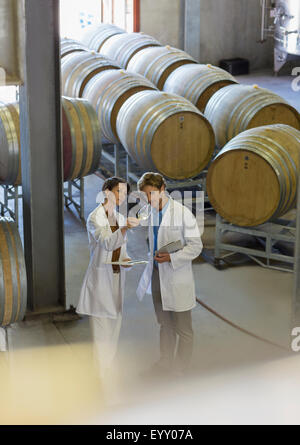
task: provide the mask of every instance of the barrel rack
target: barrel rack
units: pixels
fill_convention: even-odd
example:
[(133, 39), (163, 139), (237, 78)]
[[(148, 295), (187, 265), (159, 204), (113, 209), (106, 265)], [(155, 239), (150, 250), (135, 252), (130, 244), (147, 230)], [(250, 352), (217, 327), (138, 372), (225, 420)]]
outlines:
[[(138, 180), (142, 176), (143, 172), (131, 158), (121, 144), (111, 145), (113, 144), (104, 144), (103, 146), (101, 163), (97, 172), (98, 176), (104, 179), (113, 176), (124, 176), (134, 189)], [(73, 205), (80, 219), (84, 220), (85, 203), (84, 195), (85, 191), (84, 178), (64, 182), (64, 202), (67, 209)], [(2, 194), (0, 192), (0, 215), (5, 216), (9, 215), (19, 226), (19, 210), (18, 201), (22, 196), (22, 186), (13, 186), (1, 185)], [(204, 192), (204, 200), (207, 204), (208, 200), (206, 192), (206, 176), (207, 170), (205, 170), (195, 179), (190, 179), (182, 181), (177, 181), (167, 180), (167, 187), (169, 191), (178, 190), (194, 187)]]
[[(8, 216), (12, 218), (16, 223), (19, 228), (19, 201), (22, 197), (22, 186), (13, 186), (1, 185), (0, 189), (3, 193), (0, 193), (0, 217)], [(84, 203), (84, 178), (80, 178), (80, 179), (69, 181), (65, 183), (64, 190), (64, 200), (66, 208), (68, 208), (73, 205), (80, 219), (84, 220), (84, 212), (85, 208)], [(10, 201), (12, 203), (10, 206)]]
[(102, 156), (101, 163), (98, 170), (98, 175), (104, 179), (113, 176), (121, 176), (125, 177), (128, 182), (133, 186), (136, 184), (139, 178), (143, 173), (135, 163), (131, 159), (121, 144), (117, 144), (113, 145), (109, 143), (104, 143), (102, 149)]
[[(289, 254), (289, 252), (282, 253), (280, 249), (275, 246), (281, 242), (290, 243), (295, 251), (296, 235), (296, 223), (295, 219), (289, 220), (280, 218), (260, 226), (252, 227), (240, 227), (227, 222), (217, 214), (216, 217), (216, 230), (215, 241), (214, 264), (217, 269), (221, 268), (222, 262), (226, 263), (235, 253), (244, 254), (261, 266), (267, 268), (289, 272), (293, 272), (295, 263), (295, 254)], [(222, 241), (224, 234), (229, 232), (252, 236), (257, 242), (257, 247), (246, 247), (242, 246), (238, 243), (228, 243)], [(284, 266), (278, 266), (273, 264), (273, 260), (284, 264)]]
[[(121, 144), (111, 145), (113, 144), (103, 144), (101, 165), (98, 170), (98, 176), (105, 179), (114, 175), (117, 176), (123, 176), (131, 184), (132, 188), (135, 188), (137, 182), (144, 172), (134, 161), (128, 154)], [(169, 191), (178, 190), (195, 187), (204, 192), (204, 201), (208, 204), (208, 197), (206, 191), (206, 178), (207, 170), (203, 170), (197, 178), (180, 181), (174, 180), (167, 180), (167, 188)]]
[[(84, 197), (85, 189), (85, 183), (84, 178), (79, 178), (81, 179), (72, 180), (65, 183), (64, 192), (65, 207), (68, 208), (73, 205), (80, 219), (84, 221), (85, 201)], [(77, 194), (74, 194), (74, 190), (75, 192)], [(79, 190), (79, 195), (78, 193)]]
[[(22, 198), (22, 193), (19, 193), (20, 186), (16, 186), (2, 185), (1, 188), (2, 192), (0, 196), (0, 216), (3, 217), (8, 216), (12, 218), (18, 225), (19, 219), (19, 209), (18, 202), (19, 198)], [(12, 202), (12, 206), (9, 206), (10, 202)]]
[[(227, 222), (217, 215), (216, 226), (216, 239), (213, 263), (219, 269), (223, 260), (224, 264), (233, 254), (240, 253), (253, 260), (262, 267), (293, 273), (293, 320), (300, 319), (300, 182), (299, 180), (297, 196), (297, 200), (296, 217), (292, 220), (278, 219), (269, 224), (250, 228), (236, 226)], [(120, 145), (103, 144), (101, 165), (98, 170), (97, 175), (104, 179), (113, 175), (124, 176), (134, 187), (137, 181), (143, 172), (128, 155), (125, 149)], [(186, 188), (195, 187), (204, 192), (204, 198), (205, 210), (212, 210), (206, 191), (206, 177), (207, 169), (198, 178), (185, 181), (167, 181), (167, 189), (178, 190)], [(235, 244), (227, 244), (222, 241), (223, 234), (229, 231), (253, 236), (260, 244), (259, 248), (252, 249)], [(290, 243), (294, 250), (293, 254), (281, 252), (282, 246), (278, 246), (280, 242)], [(208, 255), (205, 255), (207, 261), (212, 262), (208, 259)], [(221, 255), (221, 250), (227, 253)], [(274, 260), (278, 263), (274, 265)]]
[[(249, 228), (236, 226), (227, 222), (217, 214), (216, 217), (216, 229), (214, 258), (212, 262), (210, 256), (205, 253), (205, 259), (214, 265), (217, 269), (221, 269), (224, 263), (234, 264), (230, 257), (237, 253), (249, 258), (254, 261), (262, 267), (287, 272), (293, 273), (293, 287), (291, 327), (295, 326), (299, 326), (300, 318), (300, 183), (299, 181), (298, 190), (297, 206), (295, 218), (289, 220), (281, 218), (260, 226)], [(257, 248), (244, 247), (237, 243), (227, 243), (222, 241), (222, 237), (226, 232), (230, 232), (248, 235), (252, 236), (258, 242), (262, 248)], [(280, 244), (284, 241), (284, 245)], [(290, 244), (290, 248), (286, 247)]]

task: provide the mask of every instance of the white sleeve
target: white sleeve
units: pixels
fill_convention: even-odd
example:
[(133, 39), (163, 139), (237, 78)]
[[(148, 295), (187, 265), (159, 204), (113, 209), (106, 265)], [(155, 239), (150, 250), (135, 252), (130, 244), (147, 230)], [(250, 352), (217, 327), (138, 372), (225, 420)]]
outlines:
[(199, 228), (196, 219), (191, 211), (185, 207), (183, 214), (183, 227), (182, 227), (185, 246), (180, 250), (174, 253), (170, 254), (171, 264), (174, 270), (178, 269), (199, 256), (202, 250), (203, 246), (202, 242)]
[(106, 225), (100, 224), (97, 220), (96, 213), (88, 220), (87, 224), (87, 228), (88, 232), (92, 238), (106, 250), (109, 251), (113, 251), (121, 247), (126, 241), (126, 236), (123, 235), (120, 228), (112, 234)]

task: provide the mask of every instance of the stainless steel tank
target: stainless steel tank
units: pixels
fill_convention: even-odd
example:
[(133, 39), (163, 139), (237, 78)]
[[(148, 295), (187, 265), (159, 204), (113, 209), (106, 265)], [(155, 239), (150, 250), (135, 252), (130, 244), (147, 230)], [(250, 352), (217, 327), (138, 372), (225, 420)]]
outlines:
[(275, 42), (274, 57), (274, 69), (276, 74), (284, 64), (290, 59), (300, 56), (300, 0), (276, 0), (275, 7), (271, 11), (271, 15), (274, 19), (274, 38)]

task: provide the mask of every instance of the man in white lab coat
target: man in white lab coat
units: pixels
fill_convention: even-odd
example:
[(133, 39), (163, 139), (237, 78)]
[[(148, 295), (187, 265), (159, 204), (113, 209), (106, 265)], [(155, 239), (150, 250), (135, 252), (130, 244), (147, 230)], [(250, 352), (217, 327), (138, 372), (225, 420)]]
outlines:
[[(138, 183), (138, 189), (146, 194), (148, 202), (151, 206), (151, 215), (149, 219), (149, 230), (150, 260), (141, 278), (137, 291), (138, 298), (142, 300), (145, 294), (149, 293), (151, 286), (154, 306), (158, 322), (160, 326), (160, 360), (154, 365), (154, 370), (159, 372), (173, 370), (178, 374), (184, 374), (189, 368), (191, 361), (193, 345), (193, 335), (191, 311), (196, 305), (195, 285), (192, 268), (192, 260), (200, 255), (202, 248), (201, 236), (195, 217), (189, 209), (180, 203), (172, 199), (166, 192), (166, 187), (164, 179), (159, 173), (145, 173)], [(172, 253), (158, 253), (161, 248), (173, 242), (181, 244), (180, 250)], [(175, 356), (176, 343), (178, 337), (178, 348)]]

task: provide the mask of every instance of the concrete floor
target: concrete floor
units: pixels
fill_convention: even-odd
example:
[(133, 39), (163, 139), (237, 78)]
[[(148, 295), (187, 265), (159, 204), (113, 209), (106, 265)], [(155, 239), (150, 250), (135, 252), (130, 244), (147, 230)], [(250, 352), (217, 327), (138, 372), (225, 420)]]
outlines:
[[(92, 363), (91, 335), (87, 316), (75, 321), (51, 323), (47, 318), (26, 321), (8, 328), (9, 352), (0, 354), (0, 370), (11, 384), (7, 387), (5, 378), (0, 379), (0, 390), (9, 397), (6, 409), (0, 412), (0, 423), (46, 423), (151, 424), (260, 423), (300, 423), (299, 378), (300, 359), (297, 354), (256, 339), (234, 328), (199, 305), (192, 313), (196, 339), (192, 372), (189, 379), (146, 379), (139, 374), (158, 358), (159, 331), (150, 297), (140, 304), (134, 294), (143, 266), (138, 266), (127, 273), (126, 293), (123, 322), (114, 375), (103, 386), (97, 381)], [(249, 264), (220, 271), (201, 261), (195, 261), (194, 269), (198, 297), (219, 314), (252, 333), (286, 347), (290, 344), (290, 328), (292, 285), (292, 274), (268, 270)], [(65, 210), (65, 239), (68, 306), (76, 306), (82, 281), (89, 259), (86, 230), (84, 225), (72, 212)], [(267, 72), (238, 77), (241, 83), (255, 83), (273, 90), (285, 97), (300, 109), (299, 94), (290, 90), (291, 77), (273, 78)], [(144, 258), (147, 251), (145, 230), (141, 228), (129, 234), (128, 251), (133, 258)], [(102, 182), (96, 175), (86, 178), (86, 216), (96, 205), (96, 197)], [(203, 239), (205, 246), (212, 246), (214, 218), (208, 214), (205, 219), (207, 226)]]

